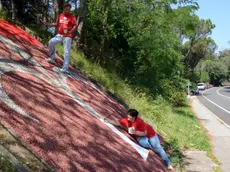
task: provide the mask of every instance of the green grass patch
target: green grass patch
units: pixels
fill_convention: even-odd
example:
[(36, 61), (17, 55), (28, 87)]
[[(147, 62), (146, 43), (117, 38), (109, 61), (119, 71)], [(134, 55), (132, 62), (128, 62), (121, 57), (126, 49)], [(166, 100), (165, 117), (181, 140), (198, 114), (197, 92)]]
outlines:
[(0, 171), (5, 172), (14, 172), (15, 170), (15, 169), (12, 163), (1, 154), (0, 155)]
[(5, 20), (7, 20), (8, 16), (8, 14), (6, 10), (0, 9), (0, 19)]

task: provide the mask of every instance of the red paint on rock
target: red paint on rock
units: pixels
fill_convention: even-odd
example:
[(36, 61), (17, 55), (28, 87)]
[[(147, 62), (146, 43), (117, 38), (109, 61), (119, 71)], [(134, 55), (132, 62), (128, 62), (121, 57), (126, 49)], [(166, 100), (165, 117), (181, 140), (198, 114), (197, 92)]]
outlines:
[(9, 38), (15, 42), (15, 43), (19, 43), (21, 42), (29, 44), (36, 46), (42, 46), (42, 43), (37, 40), (32, 36), (22, 29), (16, 25), (8, 23), (7, 21), (1, 20), (0, 21), (0, 34), (5, 36), (5, 37)]
[[(95, 118), (71, 98), (63, 92), (42, 80), (31, 75), (20, 73), (8, 73), (2, 76), (2, 84), (4, 89), (8, 94), (10, 98), (26, 112), (41, 122), (39, 123), (34, 122), (22, 116), (8, 107), (1, 101), (0, 115), (0, 119), (18, 135), (35, 153), (53, 167), (60, 171), (148, 171), (152, 169), (155, 171), (166, 171), (160, 159), (151, 153), (146, 163), (136, 151), (97, 119)], [(81, 87), (81, 83), (75, 83), (76, 88)], [(97, 105), (102, 107), (106, 104)], [(86, 91), (89, 86), (85, 86)], [(91, 94), (86, 96), (90, 98)]]

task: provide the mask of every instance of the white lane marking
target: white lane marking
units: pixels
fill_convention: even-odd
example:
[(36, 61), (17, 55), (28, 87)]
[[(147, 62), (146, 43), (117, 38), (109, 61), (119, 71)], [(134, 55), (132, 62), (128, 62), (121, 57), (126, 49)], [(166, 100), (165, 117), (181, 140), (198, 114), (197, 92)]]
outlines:
[(212, 101), (205, 96), (204, 97), (203, 93), (207, 91), (208, 90), (206, 90), (202, 92), (202, 94), (203, 97), (210, 102), (221, 109), (230, 114), (230, 111), (229, 111), (217, 104)]
[[(230, 114), (230, 112), (217, 104), (212, 101), (203, 95), (203, 93), (207, 91), (208, 90), (206, 90), (202, 92), (202, 96), (207, 100), (213, 104), (226, 112)], [(226, 126), (229, 128), (230, 128), (230, 126), (221, 119), (216, 115), (212, 112), (205, 106), (214, 116)]]
[(219, 93), (220, 90), (224, 88), (225, 87), (222, 87), (216, 91), (217, 94), (226, 98), (230, 99), (230, 97), (224, 95)]

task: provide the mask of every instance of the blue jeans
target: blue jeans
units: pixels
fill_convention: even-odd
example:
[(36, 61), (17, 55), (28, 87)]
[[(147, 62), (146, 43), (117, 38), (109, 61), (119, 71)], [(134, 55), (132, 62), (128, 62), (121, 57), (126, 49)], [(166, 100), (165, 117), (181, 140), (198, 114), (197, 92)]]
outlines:
[(149, 138), (145, 136), (136, 137), (136, 139), (140, 146), (150, 149), (151, 149), (157, 153), (161, 158), (164, 162), (166, 166), (167, 166), (171, 165), (170, 161), (167, 155), (163, 149), (161, 145), (158, 137), (157, 134), (153, 137)]

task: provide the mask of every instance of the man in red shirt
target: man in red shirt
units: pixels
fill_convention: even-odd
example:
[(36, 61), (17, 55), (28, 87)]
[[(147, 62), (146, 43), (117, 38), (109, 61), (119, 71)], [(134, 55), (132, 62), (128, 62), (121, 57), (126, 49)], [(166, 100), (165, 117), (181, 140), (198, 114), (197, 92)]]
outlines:
[(130, 135), (134, 137), (141, 146), (146, 148), (151, 149), (157, 153), (162, 159), (167, 167), (171, 170), (172, 168), (172, 166), (169, 159), (167, 155), (163, 149), (161, 145), (158, 137), (156, 132), (155, 131), (149, 124), (145, 123), (142, 119), (137, 117), (138, 115), (138, 111), (134, 109), (129, 109), (127, 113), (127, 117), (119, 120), (118, 121), (112, 120), (105, 120), (108, 122), (116, 126), (119, 126), (127, 130)]
[(55, 27), (59, 28), (58, 29), (58, 34), (49, 41), (49, 47), (48, 45), (49, 51), (49, 58), (45, 60), (52, 63), (55, 62), (55, 45), (61, 42), (63, 42), (64, 50), (64, 63), (61, 69), (59, 70), (62, 72), (68, 72), (68, 68), (70, 59), (70, 53), (72, 40), (73, 34), (77, 29), (77, 21), (75, 16), (70, 12), (71, 6), (70, 4), (66, 3), (65, 3), (63, 7), (64, 7), (64, 12), (59, 15), (56, 21), (56, 23), (47, 23), (41, 20), (41, 22), (45, 25)]

